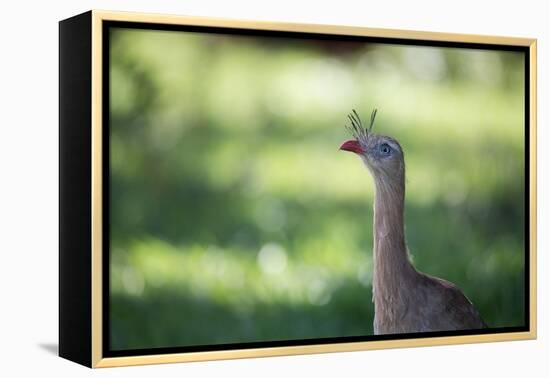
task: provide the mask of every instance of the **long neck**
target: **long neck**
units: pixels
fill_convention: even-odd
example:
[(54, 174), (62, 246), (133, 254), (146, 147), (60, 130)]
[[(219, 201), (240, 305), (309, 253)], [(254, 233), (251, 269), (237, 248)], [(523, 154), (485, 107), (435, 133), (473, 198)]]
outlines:
[(375, 305), (377, 301), (392, 302), (398, 301), (405, 293), (399, 289), (408, 286), (404, 283), (412, 278), (416, 272), (409, 261), (404, 232), (404, 194), (405, 190), (404, 177), (390, 181), (375, 177), (376, 192), (374, 206), (374, 224), (373, 228), (374, 244), (374, 263), (373, 288)]

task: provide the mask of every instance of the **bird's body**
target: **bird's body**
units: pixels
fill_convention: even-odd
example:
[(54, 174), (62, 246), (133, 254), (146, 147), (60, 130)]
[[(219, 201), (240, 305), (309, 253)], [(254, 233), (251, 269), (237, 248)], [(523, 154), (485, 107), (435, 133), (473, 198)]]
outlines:
[[(357, 153), (371, 172), (375, 186), (374, 219), (373, 227), (374, 247), (373, 299), (375, 309), (374, 326), (374, 334), (409, 333), (477, 329), (486, 327), (477, 310), (457, 286), (447, 281), (417, 271), (409, 259), (404, 230), (405, 168), (403, 152), (398, 142), (392, 138), (373, 134), (368, 129), (363, 129), (355, 112), (352, 118), (352, 131), (357, 139), (343, 144), (341, 149)], [(374, 121), (374, 112), (371, 121), (371, 128)]]

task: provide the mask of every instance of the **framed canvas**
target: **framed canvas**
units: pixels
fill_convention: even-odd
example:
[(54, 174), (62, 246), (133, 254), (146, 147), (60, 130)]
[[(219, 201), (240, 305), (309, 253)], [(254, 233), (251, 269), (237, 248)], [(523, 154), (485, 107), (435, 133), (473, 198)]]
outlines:
[(59, 355), (88, 367), (99, 367), (527, 339), (536, 338), (536, 43), (535, 39), (378, 29), (359, 27), (241, 21), (193, 17), (91, 11), (60, 22), (59, 89), (60, 140)]

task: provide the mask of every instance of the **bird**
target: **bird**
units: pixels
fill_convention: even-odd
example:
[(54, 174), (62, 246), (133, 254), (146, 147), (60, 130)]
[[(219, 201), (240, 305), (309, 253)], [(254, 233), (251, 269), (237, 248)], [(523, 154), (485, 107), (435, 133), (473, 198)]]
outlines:
[(372, 176), (375, 190), (373, 224), (373, 260), (372, 299), (374, 306), (373, 330), (375, 335), (416, 333), (482, 329), (487, 327), (479, 312), (458, 286), (446, 280), (420, 272), (412, 265), (405, 235), (404, 215), (405, 195), (405, 163), (403, 149), (397, 140), (389, 136), (379, 135), (372, 132), (377, 110), (372, 111), (369, 128), (364, 127), (357, 112), (353, 110), (348, 116), (350, 123), (345, 126), (352, 135), (353, 139), (346, 141), (340, 146), (340, 150), (351, 152), (359, 156)]

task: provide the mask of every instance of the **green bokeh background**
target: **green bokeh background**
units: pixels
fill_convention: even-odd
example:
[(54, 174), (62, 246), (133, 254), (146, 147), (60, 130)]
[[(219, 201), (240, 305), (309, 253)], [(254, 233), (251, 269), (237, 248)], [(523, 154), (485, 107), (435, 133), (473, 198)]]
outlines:
[(517, 52), (375, 44), (114, 28), (110, 36), (110, 105), (111, 223), (110, 302), (111, 346), (114, 350), (367, 335), (372, 334), (373, 306), (371, 302), (373, 187), (368, 171), (355, 155), (338, 151), (339, 144), (349, 138), (342, 126), (353, 107), (367, 120), (373, 107), (379, 109), (374, 131), (395, 137), (404, 148), (407, 168), (406, 232), (413, 261), (419, 270), (456, 282), (475, 304), (490, 327), (521, 326), (524, 322), (524, 55)]

